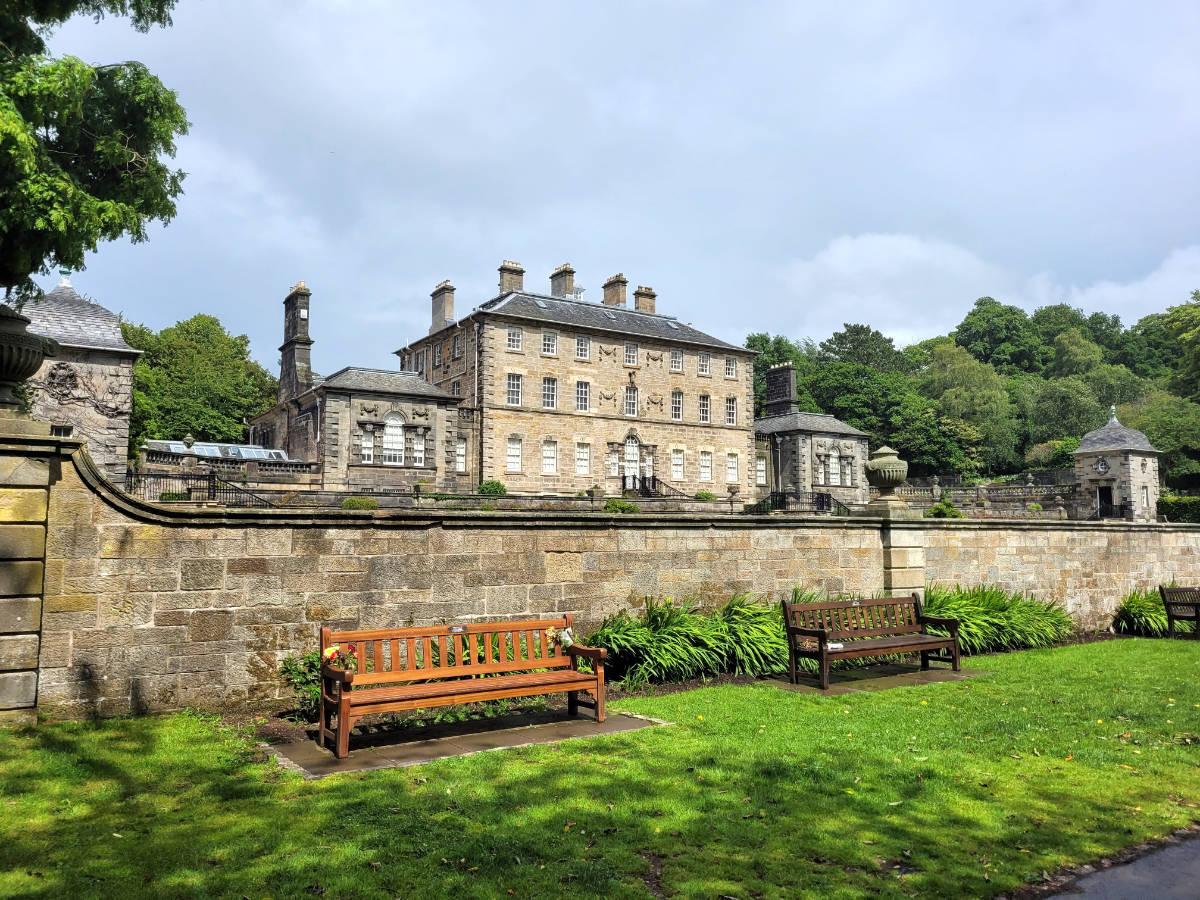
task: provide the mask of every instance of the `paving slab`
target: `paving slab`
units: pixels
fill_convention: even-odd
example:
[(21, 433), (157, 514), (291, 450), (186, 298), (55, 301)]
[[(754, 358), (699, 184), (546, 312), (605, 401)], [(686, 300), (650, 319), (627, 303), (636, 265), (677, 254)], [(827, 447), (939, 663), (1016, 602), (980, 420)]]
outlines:
[(380, 728), (363, 735), (353, 734), (349, 758), (337, 760), (330, 750), (319, 747), (314, 740), (268, 745), (266, 749), (277, 757), (283, 765), (312, 778), (341, 773), (410, 766), (445, 758), (496, 750), (625, 732), (668, 723), (623, 713), (609, 715), (604, 723), (598, 723), (589, 717), (569, 717), (563, 713), (547, 712), (511, 716), (401, 731)]
[(1200, 895), (1200, 838), (1190, 838), (1177, 843), (1164, 846), (1130, 862), (1095, 871), (1078, 879), (1064, 892), (1053, 894), (1052, 898), (1092, 898), (1096, 900), (1141, 900), (1148, 897), (1157, 900), (1196, 900)]
[(879, 691), (895, 688), (962, 680), (981, 676), (986, 673), (964, 669), (958, 672), (943, 666), (921, 671), (919, 664), (890, 663), (864, 667), (831, 671), (830, 686), (828, 690), (822, 690), (817, 683), (815, 676), (805, 673), (800, 674), (800, 683), (793, 685), (783, 675), (775, 679), (777, 686), (789, 690), (826, 696), (834, 696), (866, 691)]

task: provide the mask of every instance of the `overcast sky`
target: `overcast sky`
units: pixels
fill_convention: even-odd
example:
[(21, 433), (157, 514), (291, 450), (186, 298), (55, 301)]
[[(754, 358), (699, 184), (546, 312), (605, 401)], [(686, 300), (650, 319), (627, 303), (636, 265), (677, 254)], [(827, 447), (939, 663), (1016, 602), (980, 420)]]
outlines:
[(752, 330), (823, 338), (846, 321), (868, 322), (903, 342), (948, 331), (982, 294), (1031, 308), (1059, 300), (1119, 314), (1127, 322), (1185, 300), (1200, 283), (1200, 180), (1197, 176), (1200, 5), (1194, 2), (778, 3), (391, 2), (363, 0), (180, 0), (173, 28), (139, 35), (121, 20), (71, 22), (51, 46), (97, 63), (139, 58), (181, 97), (193, 127), (179, 145), (178, 164), (189, 173), (176, 220), (142, 245), (104, 244), (72, 282), (99, 302), (156, 329), (201, 311), (218, 315), (232, 332), (250, 334), (255, 357), (275, 368), (286, 289), (303, 278), (313, 291), (314, 367), (325, 374), (347, 364), (394, 368), (392, 351), (429, 328), (431, 287), (446, 277), (455, 282), (459, 316), (494, 295), (502, 258), (524, 263), (527, 287), (546, 290), (551, 268), (570, 260), (591, 301), (614, 271), (657, 289), (659, 310), (738, 343)]

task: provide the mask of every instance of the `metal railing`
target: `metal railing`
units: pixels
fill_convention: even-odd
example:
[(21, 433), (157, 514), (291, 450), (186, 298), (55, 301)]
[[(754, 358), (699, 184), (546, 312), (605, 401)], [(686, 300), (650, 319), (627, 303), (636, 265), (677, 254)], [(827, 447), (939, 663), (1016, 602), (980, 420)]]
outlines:
[(127, 470), (125, 491), (132, 496), (152, 502), (212, 502), (231, 507), (269, 508), (274, 505), (268, 500), (220, 477), (214, 471), (206, 474), (143, 473)]
[(1119, 503), (1098, 503), (1096, 509), (1087, 519), (1091, 520), (1116, 519), (1133, 519), (1133, 501), (1124, 501)]
[(762, 500), (745, 508), (747, 512), (757, 514), (782, 511), (788, 512), (841, 515), (851, 515), (851, 509), (828, 493), (820, 492), (772, 492)]

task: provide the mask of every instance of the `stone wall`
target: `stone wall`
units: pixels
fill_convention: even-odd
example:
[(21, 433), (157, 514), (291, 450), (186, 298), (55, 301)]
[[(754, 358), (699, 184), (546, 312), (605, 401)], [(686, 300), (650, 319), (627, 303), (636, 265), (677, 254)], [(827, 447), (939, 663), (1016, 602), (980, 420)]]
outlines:
[(35, 420), (56, 426), (73, 426), (71, 436), (86, 440), (92, 458), (111, 480), (123, 482), (127, 470), (134, 356), (129, 353), (63, 347), (57, 357), (45, 360), (37, 373), (28, 382), (32, 395), (31, 414)]
[(926, 580), (951, 585), (989, 583), (1061, 602), (1085, 630), (1108, 628), (1121, 597), (1134, 588), (1155, 587), (1162, 583), (1200, 584), (1200, 530), (1196, 526), (1115, 522), (984, 522), (928, 519), (924, 521)]
[(1125, 591), (1166, 581), (1200, 582), (1200, 527), (1133, 523), (1034, 523), (700, 514), (614, 516), (566, 512), (476, 512), (414, 509), (377, 511), (189, 509), (134, 501), (105, 482), (78, 442), (11, 436), (0, 439), (0, 711), (31, 705), (51, 716), (77, 716), (196, 706), (218, 708), (281, 702), (278, 663), (289, 653), (312, 650), (322, 622), (350, 628), (461, 621), (572, 612), (585, 630), (605, 616), (654, 596), (694, 597), (713, 604), (744, 590), (776, 601), (797, 585), (859, 595), (919, 589), (927, 579), (947, 583), (996, 583), (1062, 602), (1086, 628), (1104, 628)]
[(572, 612), (584, 628), (648, 596), (696, 597), (716, 603), (741, 590), (779, 598), (798, 583), (865, 595), (882, 589), (883, 552), (878, 523), (870, 521), (765, 520), (742, 516), (612, 516), (562, 513), (459, 513), (400, 510), (372, 513), (214, 510), (190, 512), (135, 503), (98, 485), (81, 454), (64, 462), (50, 498), (39, 698), (41, 712), (58, 716), (200, 706), (221, 707), (276, 701), (283, 696), (277, 666), (288, 653), (312, 650), (320, 623), (355, 628)]

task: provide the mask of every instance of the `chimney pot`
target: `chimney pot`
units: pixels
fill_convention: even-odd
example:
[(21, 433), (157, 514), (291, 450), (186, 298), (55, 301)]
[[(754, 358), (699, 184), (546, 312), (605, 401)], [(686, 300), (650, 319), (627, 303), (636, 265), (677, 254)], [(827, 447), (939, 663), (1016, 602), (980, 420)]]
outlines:
[(523, 291), (523, 278), (525, 271), (519, 262), (508, 260), (503, 260), (499, 268), (500, 277), (499, 284), (499, 294), (504, 294)]
[(449, 280), (444, 280), (437, 285), (431, 293), (432, 305), (432, 319), (429, 334), (433, 334), (454, 322), (454, 302), (455, 288)]
[(603, 297), (602, 302), (604, 306), (621, 307), (626, 307), (626, 292), (628, 281), (623, 274), (618, 273), (606, 280), (603, 286)]
[(570, 263), (564, 263), (556, 268), (550, 275), (550, 292), (552, 297), (561, 297), (574, 296), (574, 278), (576, 273)]
[(652, 314), (656, 312), (656, 294), (652, 288), (639, 285), (634, 292), (634, 305), (636, 310), (643, 312)]

